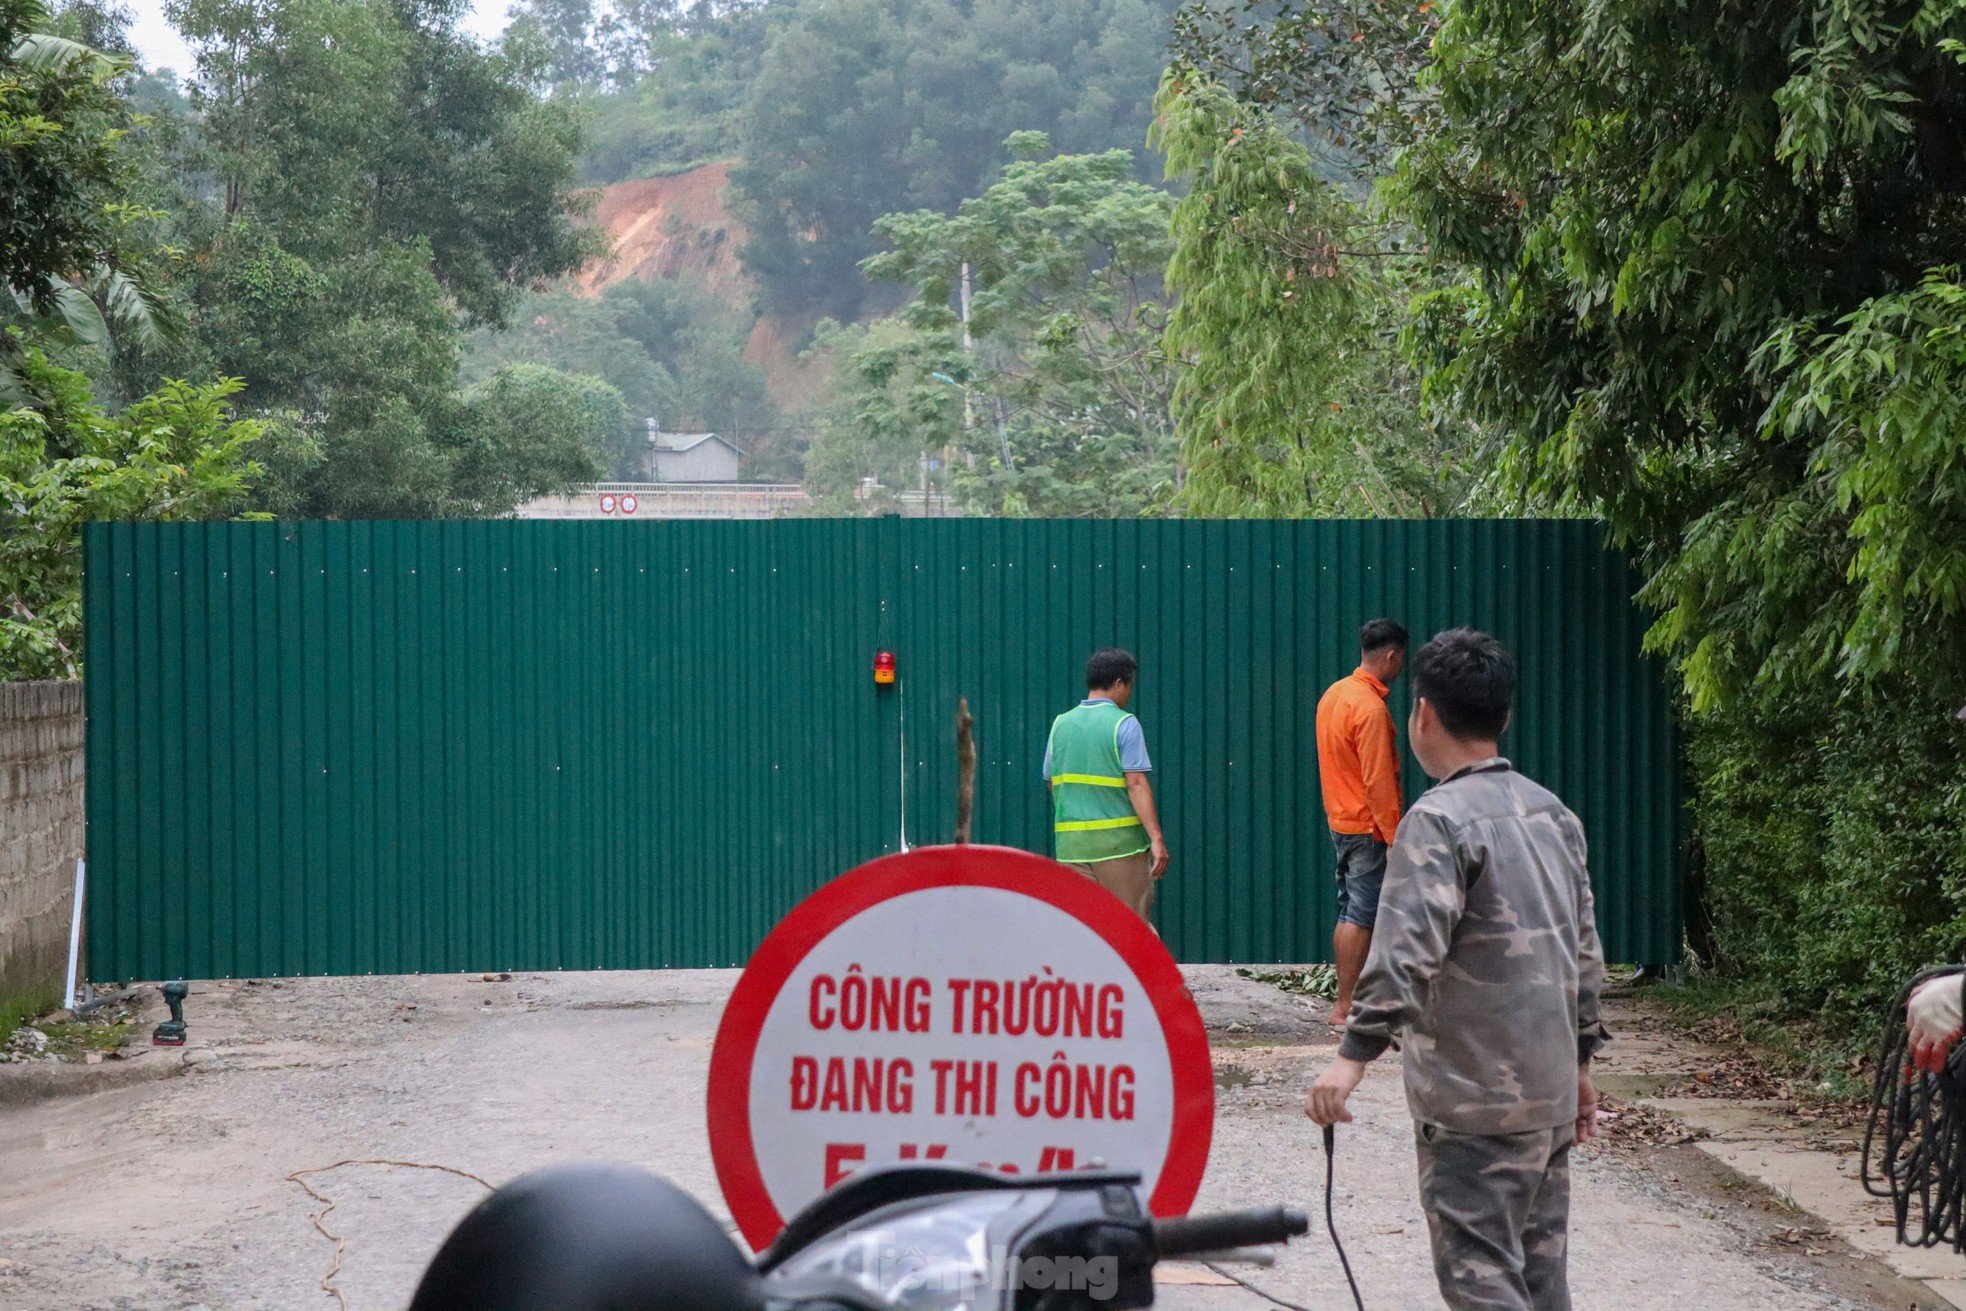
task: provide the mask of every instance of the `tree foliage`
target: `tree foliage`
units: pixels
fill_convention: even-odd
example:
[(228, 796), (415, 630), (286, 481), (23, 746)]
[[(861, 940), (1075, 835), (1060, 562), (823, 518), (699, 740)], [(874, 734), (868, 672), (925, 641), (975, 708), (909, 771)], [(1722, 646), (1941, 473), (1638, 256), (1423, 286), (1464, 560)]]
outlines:
[(170, 13), (198, 56), (192, 96), (223, 192), (221, 218), (251, 219), (279, 234), (283, 247), (310, 261), (345, 258), (366, 248), (421, 243), (443, 291), (473, 320), (499, 324), (518, 292), (580, 267), (596, 250), (594, 238), (577, 230), (569, 200), (581, 135), (570, 110), (537, 101), (525, 88), (527, 70), (505, 55), (483, 50), (458, 27), (463, 0), (256, 0), (171, 0)]
[(677, 388), (673, 374), (637, 342), (622, 333), (612, 305), (565, 291), (538, 294), (519, 308), (513, 327), (504, 331), (482, 330), (472, 335), (465, 358), (463, 376), (470, 383), (480, 382), (504, 366), (534, 361), (572, 374), (598, 379), (613, 387), (622, 399), (627, 429), (610, 439), (610, 472), (617, 477), (629, 476), (627, 462), (648, 418), (674, 414)]
[[(51, 29), (63, 25), (34, 0), (0, 1), (0, 328), (17, 330), (0, 333), (0, 402), (18, 401), (24, 394), (20, 355), (30, 345), (107, 349), (114, 326), (129, 349), (156, 345), (173, 324), (144, 271), (141, 230), (150, 212), (126, 198), (136, 170), (124, 139), (134, 118), (114, 87), (134, 65)], [(101, 25), (72, 21), (64, 24), (78, 35), (95, 35)]]
[(113, 414), (97, 400), (88, 377), (63, 362), (83, 359), (106, 365), (115, 325), (125, 349), (157, 344), (170, 321), (148, 283), (143, 236), (150, 212), (125, 197), (138, 173), (126, 140), (134, 118), (116, 89), (133, 64), (84, 44), (103, 35), (105, 22), (83, 22), (90, 14), (50, 15), (37, 4), (0, 0), (0, 407), (0, 679), (77, 676), (81, 655), (81, 525), (93, 519), (194, 518), (228, 513), (239, 504), (256, 467), (246, 455), (260, 428), (234, 419), (228, 399), (239, 387), (230, 379), (200, 387), (174, 381)]
[[(1151, 513), (1171, 495), (1174, 469), (1168, 402), (1174, 379), (1161, 348), (1160, 273), (1167, 254), (1168, 195), (1134, 180), (1129, 152), (1051, 156), (1043, 133), (1023, 133), (1006, 144), (1013, 158), (995, 183), (948, 215), (925, 210), (884, 216), (875, 233), (891, 248), (865, 262), (871, 279), (906, 287), (911, 297), (899, 320), (852, 340), (842, 375), (841, 396), (851, 418), (815, 442), (816, 479), (823, 486), (847, 431), (857, 432), (869, 457), (858, 477), (907, 477), (923, 450), (947, 468), (936, 480), (975, 512), (1059, 517)], [(968, 345), (961, 313), (968, 294)]]
[[(833, 390), (804, 457), (804, 484), (818, 506), (827, 513), (879, 512), (896, 507), (895, 492), (916, 489), (927, 471), (932, 452), (951, 450), (963, 432), (961, 390), (952, 369), (960, 369), (960, 343), (948, 335), (921, 332), (897, 317), (885, 317), (856, 328), (822, 320), (811, 350), (833, 362)], [(934, 486), (940, 488), (945, 480), (938, 471)]]
[[(698, 57), (720, 53), (710, 49), (728, 37), (744, 35), (772, 7), (767, 0), (585, 0), (522, 0), (512, 7), (504, 43), (534, 65), (541, 85), (560, 96), (578, 96), (634, 86), (643, 81), (692, 81), (709, 70)], [(781, 11), (793, 7), (780, 0)]]
[(1243, 105), (1288, 116), (1304, 133), (1322, 172), (1362, 189), (1382, 175), (1397, 150), (1423, 134), (1433, 99), (1421, 76), (1428, 66), (1442, 6), (1437, 0), (1330, 0), (1317, 4), (1278, 4), (1271, 0), (1232, 0), (1228, 3), (1190, 3), (1176, 15), (1174, 43), (1178, 62), (1228, 90)]
[(1507, 471), (1529, 492), (1603, 516), (1638, 552), (1659, 617), (1648, 638), (1680, 670), (1692, 709), (1694, 804), (1713, 930), (1706, 954), (1800, 1007), (1849, 1013), (1889, 993), (1906, 970), (1955, 955), (1966, 940), (1966, 856), (1957, 843), (1966, 748), (1952, 714), (1966, 697), (1966, 468), (1959, 399), (1966, 300), (1957, 266), (1966, 236), (1966, 8), (1948, 0), (1703, 6), (1510, 0), (1447, 9), (1429, 78), (1434, 117), (1400, 162), (1396, 199), (1443, 263), (1465, 275), (1426, 298), (1412, 336), (1429, 354), (1435, 388), (1514, 435)]
[(763, 373), (742, 355), (749, 326), (744, 317), (695, 284), (679, 281), (619, 283), (595, 299), (561, 291), (537, 295), (522, 307), (513, 330), (475, 333), (464, 365), (467, 379), (480, 379), (502, 364), (530, 360), (603, 381), (620, 392), (626, 426), (609, 447), (608, 466), (617, 477), (637, 476), (650, 418), (666, 431), (717, 431), (750, 450), (752, 434), (772, 429), (777, 414), (767, 395)]
[(1174, 211), (1167, 283), (1177, 302), (1167, 324), (1167, 349), (1183, 366), (1171, 402), (1187, 473), (1184, 503), (1201, 514), (1249, 516), (1360, 515), (1375, 517), (1448, 512), (1465, 496), (1469, 456), (1460, 426), (1440, 424), (1423, 406), (1417, 379), (1394, 347), (1403, 298), (1400, 269), (1384, 270), (1353, 248), (1383, 237), (1342, 193), (1319, 175), (1308, 150), (1263, 109), (1249, 106), (1189, 66), (1171, 68), (1157, 101), (1156, 141), (1166, 156), (1168, 173), (1190, 187)]
[(259, 504), (286, 514), (385, 517), (510, 509), (484, 487), (551, 489), (570, 465), (559, 452), (560, 429), (500, 450), (517, 464), (488, 481), (475, 468), (478, 437), (457, 373), (465, 327), (504, 322), (521, 295), (581, 266), (598, 248), (598, 236), (578, 229), (573, 159), (581, 139), (572, 109), (539, 101), (527, 87), (534, 73), (510, 54), (486, 50), (459, 28), (461, 0), (173, 0), (168, 10), (198, 57), (184, 114), (159, 113), (145, 186), (166, 215), (157, 238), (182, 253), (171, 263), (173, 290), (190, 325), (183, 341), (124, 373), (124, 392), (139, 392), (158, 376), (243, 378), (241, 402), (269, 424)]
[(1014, 131), (1041, 130), (1067, 154), (1142, 147), (1149, 99), (1161, 69), (1169, 0), (831, 0), (798, 7), (773, 36), (743, 120), (742, 160), (731, 176), (746, 197), (750, 238), (743, 255), (772, 303), (854, 317), (866, 291), (858, 263), (876, 250), (872, 225), (883, 214), (926, 208), (946, 213), (986, 188), (1006, 159), (1000, 144)]
[(191, 519), (225, 516), (238, 510), (257, 467), (249, 456), (261, 426), (232, 417), (230, 398), (240, 390), (236, 379), (198, 387), (175, 381), (113, 414), (102, 409), (83, 374), (54, 365), (37, 347), (27, 346), (20, 352), (23, 401), (0, 412), (0, 680), (75, 677), (82, 657), (81, 526), (92, 520)]
[(1843, 672), (1868, 678), (1912, 665), (1922, 684), (1947, 697), (1966, 697), (1965, 591), (1954, 334), (1962, 322), (1953, 266), (1966, 236), (1966, 87), (1954, 42), (1966, 33), (1966, 11), (1954, 3), (1721, 6), (1694, 13), (1646, 3), (1595, 5), (1530, 1), (1452, 8), (1440, 31), (1435, 74), (1441, 129), (1407, 154), (1400, 179), (1404, 205), (1441, 255), (1475, 271), (1433, 317), (1442, 383), (1515, 434), (1522, 479), (1600, 512), (1642, 551), (1653, 577), (1647, 595), (1665, 611), (1652, 640), (1679, 661), (1696, 706), (1709, 707), (1742, 688), (1776, 689)]
[(1690, 810), (1698, 840), (1699, 927), (1692, 942), (1701, 965), (1744, 982), (1770, 1004), (1790, 1013), (1848, 1022), (1868, 1042), (1878, 1009), (1913, 975), (1939, 962), (1956, 961), (1966, 940), (1966, 733), (1923, 694), (1852, 698), (1827, 679), (1777, 696), (1751, 694), (1734, 697), (1692, 723), (1689, 739)]
[(120, 195), (130, 167), (117, 142), (127, 116), (111, 85), (128, 64), (48, 32), (52, 18), (38, 0), (0, 0), (0, 282), (31, 311), (54, 314), (67, 279), (93, 269), (117, 265), (128, 245)]
[(1775, 333), (1757, 358), (1780, 382), (1768, 412), (1764, 433), (1811, 445), (1805, 478), (1829, 483), (1829, 504), (1848, 519), (1846, 580), (1817, 579), (1818, 593), (1832, 599), (1793, 634), (1778, 626), (1767, 630), (1768, 645), (1800, 653), (1837, 651), (1844, 672), (1867, 676), (1895, 673), (1904, 658), (1966, 637), (1966, 426), (1966, 294), (1957, 265), (1934, 269), (1911, 291), (1873, 298), (1826, 330), (1796, 322)]
[(466, 391), (457, 417), (451, 483), (453, 512), (472, 517), (498, 516), (537, 496), (595, 480), (608, 470), (604, 461), (617, 453), (629, 419), (619, 391), (597, 378), (570, 374), (539, 364), (513, 364)]
[[(555, 94), (580, 96), (590, 116), (589, 139), (581, 164), (583, 179), (595, 185), (666, 174), (737, 155), (744, 107), (751, 96), (771, 34), (794, 13), (794, 5), (753, 0), (679, 4), (669, 0), (599, 15), (583, 0), (565, 0), (586, 15), (588, 41), (562, 57), (548, 50), (538, 62)], [(519, 9), (507, 43), (526, 40), (530, 16), (557, 13), (562, 0), (530, 0)], [(577, 72), (599, 49), (605, 69)]]

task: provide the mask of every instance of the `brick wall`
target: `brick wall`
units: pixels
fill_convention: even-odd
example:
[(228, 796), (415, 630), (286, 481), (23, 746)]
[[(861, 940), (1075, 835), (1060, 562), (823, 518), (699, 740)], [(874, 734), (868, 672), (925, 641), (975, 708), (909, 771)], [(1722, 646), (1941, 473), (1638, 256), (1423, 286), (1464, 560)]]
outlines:
[(61, 988), (64, 981), (76, 860), (82, 855), (84, 838), (84, 720), (81, 682), (0, 683), (0, 1001), (31, 991)]

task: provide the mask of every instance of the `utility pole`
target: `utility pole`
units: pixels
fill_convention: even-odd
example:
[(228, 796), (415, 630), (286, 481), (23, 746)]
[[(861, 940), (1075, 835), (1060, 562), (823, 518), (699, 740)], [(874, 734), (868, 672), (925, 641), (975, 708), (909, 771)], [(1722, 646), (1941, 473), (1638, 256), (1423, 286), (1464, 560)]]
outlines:
[[(959, 302), (963, 349), (973, 368), (974, 346), (970, 328), (971, 277), (969, 263), (965, 260), (961, 266)], [(993, 396), (996, 430), (999, 440), (1002, 463), (1005, 469), (1014, 468), (1005, 427), (1003, 404), (1000, 396)], [(974, 427), (974, 413), (971, 387), (966, 382), (963, 387), (964, 399), (964, 427), (966, 439)], [(975, 459), (973, 449), (965, 449), (972, 468)]]
[[(969, 368), (968, 372), (973, 372), (974, 358), (974, 348), (970, 328), (971, 276), (969, 263), (965, 260), (961, 265), (959, 300), (959, 310), (962, 329), (962, 345)], [(974, 425), (972, 394), (967, 375), (963, 388), (964, 410), (965, 456), (973, 468), (974, 454), (968, 443), (968, 436)], [(945, 451), (945, 468), (947, 465), (947, 455)]]
[[(960, 276), (959, 309), (962, 332), (962, 347), (967, 360), (973, 364), (974, 349), (970, 326), (971, 278), (969, 262), (962, 261)], [(963, 387), (964, 401), (964, 427), (966, 433), (973, 425), (970, 385), (966, 380)]]

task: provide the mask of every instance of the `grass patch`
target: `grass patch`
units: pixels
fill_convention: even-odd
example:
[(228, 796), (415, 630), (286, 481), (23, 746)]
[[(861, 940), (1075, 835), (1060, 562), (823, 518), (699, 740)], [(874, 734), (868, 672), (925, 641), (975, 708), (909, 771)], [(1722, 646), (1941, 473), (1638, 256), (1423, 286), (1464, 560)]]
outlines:
[(126, 1019), (109, 1023), (92, 1023), (83, 1021), (37, 1025), (49, 1038), (48, 1051), (64, 1059), (75, 1059), (90, 1051), (109, 1052), (121, 1046), (132, 1025)]
[(49, 985), (38, 989), (29, 989), (4, 997), (0, 997), (0, 1047), (21, 1026), (56, 1009), (61, 1001), (58, 989)]
[(39, 1055), (51, 1055), (65, 1061), (80, 1061), (90, 1052), (108, 1053), (123, 1045), (137, 1018), (136, 1012), (126, 1006), (104, 1006), (85, 1018), (35, 1023), (36, 1018), (56, 1011), (61, 999), (55, 988), (26, 990), (0, 1001), (0, 1048), (21, 1027), (33, 1027), (49, 1040)]

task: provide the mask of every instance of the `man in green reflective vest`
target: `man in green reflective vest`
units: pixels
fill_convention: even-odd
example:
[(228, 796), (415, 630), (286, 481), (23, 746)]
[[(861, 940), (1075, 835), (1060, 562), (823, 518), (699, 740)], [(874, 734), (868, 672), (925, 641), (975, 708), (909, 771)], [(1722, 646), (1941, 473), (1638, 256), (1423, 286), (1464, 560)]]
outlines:
[(1150, 916), (1157, 882), (1169, 865), (1169, 854), (1157, 816), (1149, 775), (1152, 767), (1138, 720), (1126, 710), (1137, 680), (1138, 662), (1125, 650), (1105, 649), (1093, 653), (1086, 665), (1087, 698), (1054, 721), (1047, 743), (1043, 772), (1053, 798), (1056, 858), (1107, 888), (1144, 919)]

